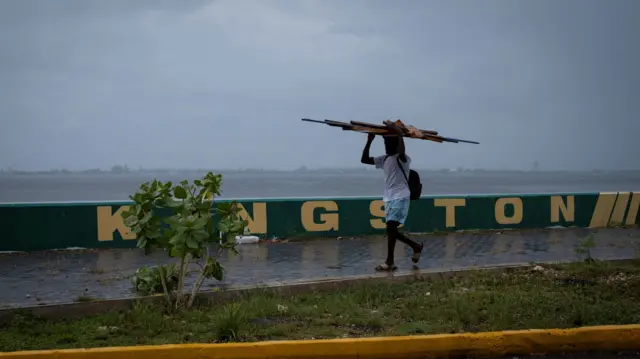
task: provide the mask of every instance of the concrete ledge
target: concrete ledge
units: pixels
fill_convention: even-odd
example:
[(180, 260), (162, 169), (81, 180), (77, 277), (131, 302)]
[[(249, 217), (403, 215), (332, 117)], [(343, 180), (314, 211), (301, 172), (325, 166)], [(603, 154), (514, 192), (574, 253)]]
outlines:
[[(410, 215), (405, 230), (411, 232), (454, 231), (472, 229), (493, 230), (544, 228), (558, 226), (574, 226), (580, 228), (607, 228), (622, 225), (634, 226), (640, 224), (640, 192), (610, 192), (526, 194), (507, 193), (499, 194), (422, 196), (415, 204), (421, 204)], [(33, 251), (60, 248), (134, 248), (136, 244), (121, 215), (123, 209), (133, 202), (128, 201), (105, 202), (51, 203), (0, 203), (0, 227), (7, 229), (9, 234), (0, 244), (0, 251)], [(242, 205), (243, 216), (252, 218), (249, 230), (252, 234), (275, 236), (282, 238), (329, 237), (376, 234), (384, 234), (383, 230), (371, 220), (384, 218), (380, 197), (309, 197), (305, 198), (273, 198), (269, 199), (251, 198), (237, 199)], [(329, 203), (331, 207), (331, 220), (345, 224), (334, 229), (323, 226), (310, 230), (303, 223), (311, 219), (309, 209), (322, 207)], [(505, 205), (513, 205), (519, 214), (516, 219), (505, 222), (497, 217), (505, 218)], [(495, 213), (497, 216), (477, 216), (476, 213)], [(216, 199), (217, 204), (228, 202), (232, 199)], [(450, 206), (459, 207), (456, 211), (444, 210)], [(48, 225), (28, 226), (32, 223), (45, 223)]]
[[(391, 273), (381, 273), (343, 277), (321, 278), (312, 278), (294, 281), (268, 283), (262, 286), (249, 286), (237, 287), (225, 290), (198, 293), (197, 303), (212, 301), (216, 303), (231, 300), (254, 293), (263, 292), (280, 293), (290, 295), (301, 294), (316, 291), (325, 291), (338, 290), (365, 284), (379, 282), (396, 282), (401, 283), (418, 280), (448, 279), (454, 277), (472, 275), (479, 272), (493, 272), (500, 273), (525, 267), (532, 266), (532, 263), (521, 263), (507, 263), (495, 266), (460, 267), (458, 268), (419, 270)], [(127, 310), (135, 303), (151, 303), (164, 300), (162, 295), (104, 300), (30, 307), (4, 309), (0, 310), (0, 324), (9, 322), (16, 313), (28, 313), (46, 319), (75, 318), (98, 314), (106, 312)], [(634, 263), (635, 259), (620, 259), (606, 261), (613, 264)], [(574, 261), (551, 261), (549, 262), (539, 262), (535, 264), (549, 265), (570, 263)]]
[(469, 356), (480, 357), (494, 357), (506, 355), (520, 355), (580, 351), (619, 351), (640, 349), (640, 325), (629, 325), (625, 326), (601, 326), (566, 329), (510, 331), (467, 334), (447, 334), (441, 335), (302, 341), (281, 341), (250, 343), (216, 344), (198, 344), (99, 348), (63, 350), (31, 351), (0, 353), (0, 359), (112, 359), (159, 359), (163, 358), (198, 359), (212, 358), (221, 359), (287, 358), (445, 358)]

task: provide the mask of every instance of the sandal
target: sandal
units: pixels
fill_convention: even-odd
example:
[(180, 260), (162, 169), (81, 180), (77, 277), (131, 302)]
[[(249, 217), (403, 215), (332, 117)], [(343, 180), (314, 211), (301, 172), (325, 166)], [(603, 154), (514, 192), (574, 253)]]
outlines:
[(391, 266), (385, 263), (382, 263), (375, 267), (376, 271), (387, 271), (389, 272), (394, 271), (398, 268), (394, 265), (391, 265)]
[(411, 259), (413, 263), (418, 263), (419, 259), (420, 259), (421, 253), (424, 247), (424, 244), (421, 243), (418, 251), (414, 251), (413, 255), (412, 255)]

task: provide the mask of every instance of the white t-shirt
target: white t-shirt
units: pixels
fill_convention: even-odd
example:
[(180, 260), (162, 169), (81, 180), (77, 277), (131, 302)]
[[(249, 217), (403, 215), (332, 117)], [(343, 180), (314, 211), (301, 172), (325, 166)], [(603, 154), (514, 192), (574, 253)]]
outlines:
[(385, 177), (385, 187), (383, 201), (386, 202), (396, 199), (410, 199), (410, 190), (407, 182), (398, 164), (399, 161), (408, 179), (411, 160), (409, 156), (405, 155), (407, 162), (398, 159), (398, 154), (392, 156), (383, 155), (374, 158), (375, 167), (383, 170)]

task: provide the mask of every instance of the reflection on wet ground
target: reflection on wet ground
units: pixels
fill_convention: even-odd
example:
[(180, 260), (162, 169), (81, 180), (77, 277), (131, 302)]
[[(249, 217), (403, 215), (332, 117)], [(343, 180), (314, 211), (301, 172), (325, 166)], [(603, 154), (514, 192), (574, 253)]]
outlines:
[[(165, 263), (169, 260), (163, 251), (146, 255), (139, 249), (119, 249), (88, 252), (44, 252), (21, 255), (0, 255), (0, 306), (4, 308), (34, 306), (77, 301), (82, 297), (99, 299), (134, 297), (129, 278), (139, 266)], [(419, 269), (439, 269), (549, 261), (580, 260), (575, 250), (588, 234), (594, 233), (595, 247), (591, 249), (592, 257), (600, 259), (621, 259), (634, 258), (638, 253), (640, 242), (640, 229), (626, 228), (593, 230), (574, 229), (511, 231), (487, 233), (464, 233), (413, 237), (426, 243)], [(224, 282), (210, 281), (203, 286), (204, 291), (219, 287), (258, 285), (270, 283), (369, 274), (374, 273), (373, 269), (386, 255), (386, 241), (380, 237), (312, 240), (301, 242), (271, 243), (239, 245), (240, 256), (227, 255), (221, 260), (228, 271)], [(399, 244), (396, 250), (396, 261), (400, 272), (411, 271), (410, 251)]]

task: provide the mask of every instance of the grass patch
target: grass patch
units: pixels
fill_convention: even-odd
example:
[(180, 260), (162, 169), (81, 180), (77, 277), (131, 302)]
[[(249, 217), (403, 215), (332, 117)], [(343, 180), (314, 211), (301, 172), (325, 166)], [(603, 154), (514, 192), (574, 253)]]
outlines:
[(293, 296), (264, 292), (250, 294), (233, 302), (211, 303), (178, 313), (170, 313), (160, 306), (136, 304), (129, 311), (108, 313), (74, 320), (48, 321), (22, 313), (1, 328), (0, 351), (177, 343), (306, 339), (472, 332), (535, 328), (566, 328), (595, 325), (640, 323), (640, 261), (623, 265), (602, 262), (522, 268), (501, 273), (479, 272), (447, 280), (424, 280), (407, 283), (371, 283), (333, 292), (317, 292)]

